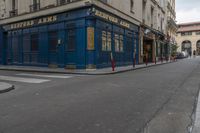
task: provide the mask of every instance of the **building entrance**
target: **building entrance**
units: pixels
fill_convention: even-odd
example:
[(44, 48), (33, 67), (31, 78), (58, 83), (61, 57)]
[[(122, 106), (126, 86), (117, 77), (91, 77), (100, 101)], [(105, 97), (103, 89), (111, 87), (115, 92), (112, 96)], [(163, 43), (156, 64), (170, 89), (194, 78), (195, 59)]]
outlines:
[(197, 50), (196, 53), (199, 57), (200, 55), (200, 39), (198, 42), (197, 40), (196, 49)]
[(144, 43), (143, 47), (143, 51), (144, 59), (143, 57), (144, 62), (148, 61), (149, 62), (153, 62), (154, 61), (153, 56), (153, 40), (145, 40)]
[(190, 41), (185, 41), (183, 42), (182, 43), (182, 51), (184, 51), (188, 53), (188, 54), (192, 53), (192, 46)]

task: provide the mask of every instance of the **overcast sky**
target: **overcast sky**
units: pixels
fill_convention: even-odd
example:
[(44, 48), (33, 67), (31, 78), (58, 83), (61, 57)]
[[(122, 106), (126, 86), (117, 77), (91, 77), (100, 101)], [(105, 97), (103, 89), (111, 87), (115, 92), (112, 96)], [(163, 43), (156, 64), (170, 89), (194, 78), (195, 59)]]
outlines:
[(193, 22), (200, 21), (200, 0), (176, 0), (176, 8), (177, 18), (177, 22), (180, 23)]

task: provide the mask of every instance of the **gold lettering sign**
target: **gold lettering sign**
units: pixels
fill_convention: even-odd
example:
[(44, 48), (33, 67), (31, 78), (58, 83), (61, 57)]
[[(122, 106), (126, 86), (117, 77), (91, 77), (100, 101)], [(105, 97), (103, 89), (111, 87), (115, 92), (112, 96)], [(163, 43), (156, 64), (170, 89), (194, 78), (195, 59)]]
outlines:
[(94, 50), (95, 49), (94, 44), (94, 28), (92, 27), (88, 27), (87, 30), (87, 49), (90, 50)]
[(120, 20), (117, 18), (113, 16), (107, 14), (98, 10), (96, 10), (95, 15), (96, 16), (100, 17), (114, 23), (116, 23), (124, 27), (129, 28), (130, 28), (130, 24), (127, 22)]
[(32, 25), (43, 24), (57, 21), (57, 16), (49, 16), (47, 17), (46, 17), (38, 19), (26, 21), (12, 24), (10, 26), (11, 30), (12, 29), (24, 28), (34, 26)]

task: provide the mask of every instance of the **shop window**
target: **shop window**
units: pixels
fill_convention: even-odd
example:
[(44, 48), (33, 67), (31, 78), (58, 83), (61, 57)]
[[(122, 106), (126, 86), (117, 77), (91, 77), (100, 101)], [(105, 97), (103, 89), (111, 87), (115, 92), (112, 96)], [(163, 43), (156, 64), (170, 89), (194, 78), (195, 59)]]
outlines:
[(54, 32), (50, 32), (49, 35), (49, 51), (56, 51), (57, 50), (58, 40), (58, 36), (56, 31), (52, 31)]
[(120, 35), (120, 42), (119, 40), (120, 44), (119, 43), (120, 47), (118, 48), (120, 48), (120, 52), (123, 52), (124, 51), (123, 46), (124, 48), (124, 39), (123, 35)]
[(38, 34), (32, 34), (31, 37), (31, 51), (33, 52), (37, 52), (39, 49), (39, 38)]
[(123, 35), (121, 35), (115, 34), (115, 52), (123, 52), (124, 50), (124, 39)]
[(131, 36), (127, 36), (126, 43), (127, 41), (126, 46), (126, 48), (128, 52), (131, 52), (132, 51), (132, 47), (133, 43), (132, 38)]
[(123, 35), (121, 35), (115, 34), (115, 52), (123, 52), (124, 51), (123, 46), (124, 48), (124, 39)]
[(111, 51), (112, 50), (112, 46), (111, 48), (112, 44), (111, 33), (109, 32), (107, 32), (107, 51)]
[(111, 51), (111, 47), (112, 43), (111, 38), (111, 33), (110, 32), (102, 31), (102, 51)]
[(70, 29), (69, 31), (68, 29), (67, 36), (67, 44), (66, 51), (72, 51), (76, 49), (76, 30), (74, 29)]
[(115, 52), (120, 52), (119, 37), (119, 35), (117, 34), (115, 34)]
[(107, 41), (106, 36), (106, 31), (102, 31), (102, 51), (107, 51), (107, 50), (106, 46), (107, 48), (106, 44), (107, 46), (106, 39)]

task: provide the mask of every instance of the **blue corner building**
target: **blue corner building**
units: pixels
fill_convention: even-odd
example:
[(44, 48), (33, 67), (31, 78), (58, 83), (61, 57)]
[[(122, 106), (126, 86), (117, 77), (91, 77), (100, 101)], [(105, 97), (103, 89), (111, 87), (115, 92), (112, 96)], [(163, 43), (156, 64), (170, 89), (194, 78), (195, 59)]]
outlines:
[(0, 25), (0, 64), (5, 65), (41, 66), (47, 67), (51, 65), (64, 68), (84, 69), (91, 68), (96, 68), (111, 67), (111, 57), (117, 66), (130, 65), (134, 63), (138, 63), (139, 53), (139, 26), (105, 10), (94, 5), (84, 7), (69, 11), (53, 14), (49, 14), (45, 16), (36, 17), (29, 19), (24, 18), (23, 20), (13, 22)]

